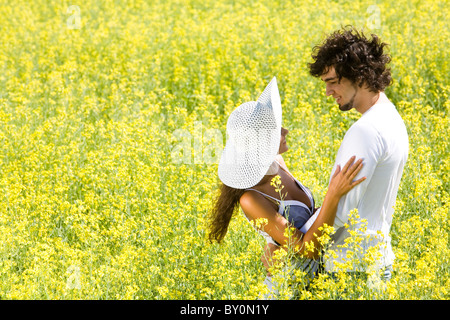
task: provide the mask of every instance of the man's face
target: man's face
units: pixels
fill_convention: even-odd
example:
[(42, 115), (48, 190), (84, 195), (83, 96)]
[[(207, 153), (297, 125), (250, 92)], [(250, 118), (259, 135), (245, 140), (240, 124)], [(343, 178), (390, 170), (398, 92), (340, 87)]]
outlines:
[(322, 75), (321, 78), (326, 84), (326, 96), (333, 96), (339, 106), (339, 109), (343, 111), (348, 111), (354, 107), (354, 101), (356, 94), (358, 90), (357, 86), (348, 79), (343, 77), (340, 81), (336, 74), (335, 69), (332, 65), (328, 71), (328, 72)]

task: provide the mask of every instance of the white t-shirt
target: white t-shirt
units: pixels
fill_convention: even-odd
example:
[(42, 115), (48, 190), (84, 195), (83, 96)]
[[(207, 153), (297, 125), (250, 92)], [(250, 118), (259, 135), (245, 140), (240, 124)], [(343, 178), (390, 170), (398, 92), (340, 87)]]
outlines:
[(395, 258), (391, 245), (391, 240), (389, 236), (397, 193), (404, 167), (407, 160), (409, 146), (407, 130), (402, 119), (394, 106), (387, 98), (384, 93), (380, 93), (379, 101), (362, 115), (350, 128), (345, 135), (337, 154), (335, 163), (331, 175), (335, 172), (337, 165), (344, 166), (351, 156), (355, 155), (356, 159), (363, 158), (363, 167), (355, 179), (366, 176), (366, 180), (354, 188), (341, 199), (338, 206), (334, 227), (337, 230), (333, 237), (334, 242), (331, 247), (337, 254), (337, 258), (325, 259), (325, 270), (330, 271), (335, 271), (334, 261), (344, 262), (348, 250), (354, 249), (338, 247), (343, 245), (349, 234), (344, 225), (349, 222), (348, 218), (350, 211), (356, 208), (361, 219), (367, 220), (366, 238), (362, 244), (362, 251), (381, 242), (380, 247), (381, 258), (377, 260), (377, 266), (382, 267), (392, 264)]

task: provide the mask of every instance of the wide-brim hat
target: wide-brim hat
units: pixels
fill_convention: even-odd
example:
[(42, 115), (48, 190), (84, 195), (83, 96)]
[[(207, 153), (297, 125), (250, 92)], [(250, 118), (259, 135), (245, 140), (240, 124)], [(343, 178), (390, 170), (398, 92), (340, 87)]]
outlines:
[(221, 181), (227, 186), (238, 189), (244, 189), (252, 187), (262, 180), (278, 153), (280, 143), (282, 115), (281, 103), (276, 78), (274, 77), (267, 86), (256, 102), (254, 101), (244, 103), (235, 109), (228, 118), (226, 130), (227, 134), (227, 141), (220, 160), (218, 168), (218, 175)]

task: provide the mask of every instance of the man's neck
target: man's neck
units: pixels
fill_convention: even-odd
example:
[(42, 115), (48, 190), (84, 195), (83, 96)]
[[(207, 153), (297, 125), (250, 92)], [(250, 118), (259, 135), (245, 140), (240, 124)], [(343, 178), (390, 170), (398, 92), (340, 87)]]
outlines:
[(355, 109), (362, 114), (366, 112), (374, 105), (378, 102), (381, 96), (381, 92), (376, 92), (376, 93), (368, 91), (365, 91), (360, 97), (359, 102), (357, 106), (355, 106)]

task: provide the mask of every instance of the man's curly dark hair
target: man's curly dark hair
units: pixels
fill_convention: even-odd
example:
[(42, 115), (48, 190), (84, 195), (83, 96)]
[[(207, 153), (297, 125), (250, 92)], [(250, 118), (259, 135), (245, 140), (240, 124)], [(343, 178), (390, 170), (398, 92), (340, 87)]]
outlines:
[(314, 62), (308, 64), (310, 75), (317, 77), (327, 73), (330, 67), (334, 66), (336, 74), (339, 80), (344, 77), (356, 84), (360, 87), (364, 84), (373, 92), (383, 91), (392, 81), (390, 69), (385, 67), (391, 60), (390, 56), (382, 51), (388, 45), (380, 41), (379, 37), (374, 34), (371, 35), (371, 39), (367, 39), (365, 35), (350, 26), (334, 32), (326, 38), (322, 44), (314, 47), (312, 57)]

